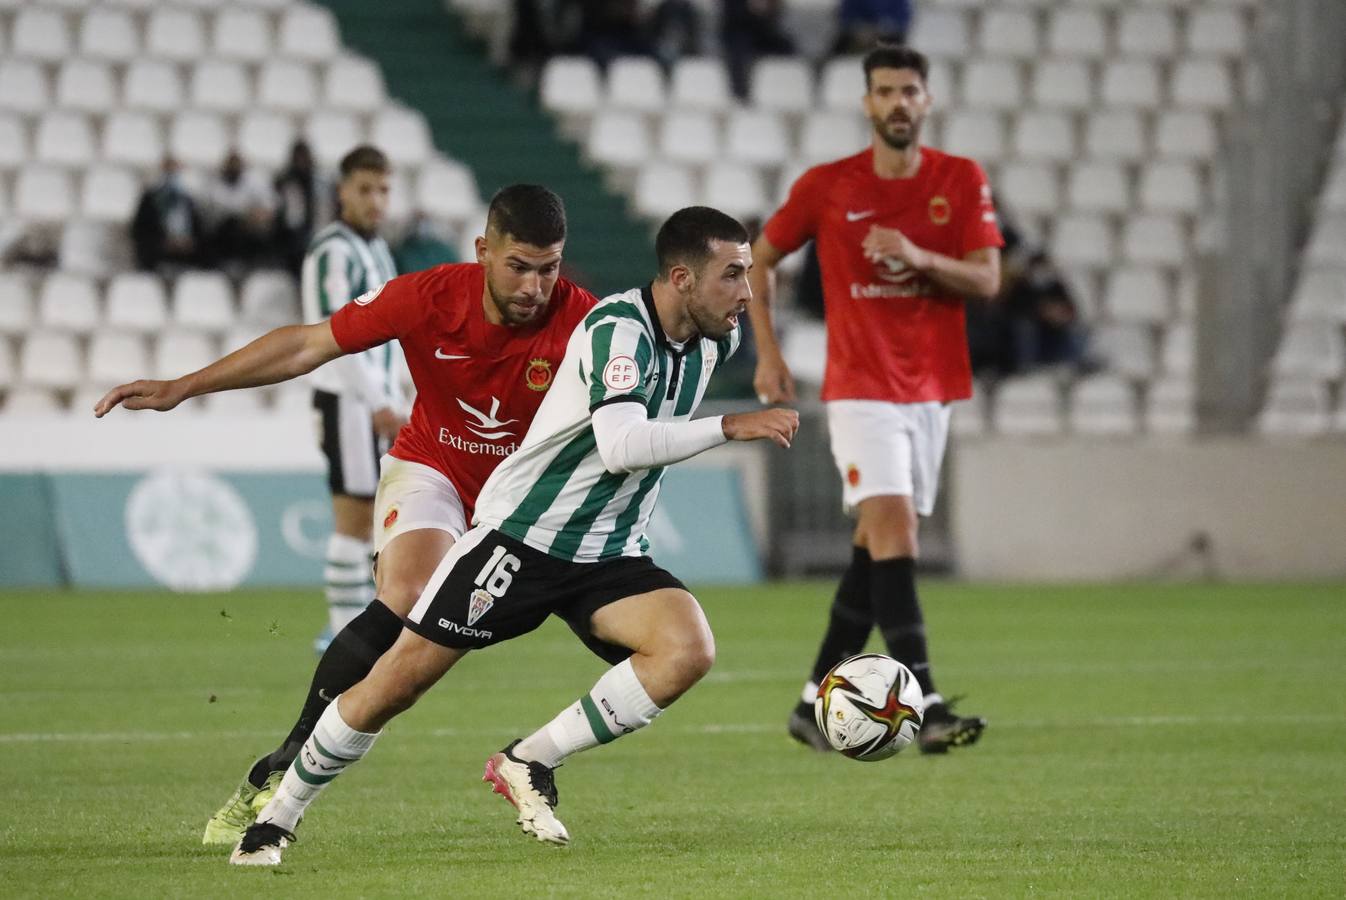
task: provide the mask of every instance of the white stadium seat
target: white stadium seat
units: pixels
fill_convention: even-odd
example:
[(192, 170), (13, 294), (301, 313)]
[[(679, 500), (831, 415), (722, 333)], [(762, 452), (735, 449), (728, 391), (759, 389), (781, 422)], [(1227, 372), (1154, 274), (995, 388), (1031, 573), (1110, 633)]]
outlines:
[(0, 414), (12, 416), (40, 416), (61, 413), (62, 406), (55, 392), (49, 388), (23, 387), (6, 393), (3, 406), (0, 410)]
[(182, 7), (163, 6), (155, 9), (149, 15), (145, 36), (146, 51), (153, 56), (181, 62), (193, 62), (204, 57), (207, 49), (204, 26), (201, 14), (188, 8)]
[(89, 59), (123, 63), (128, 62), (136, 57), (140, 49), (140, 32), (133, 18), (126, 11), (97, 7), (84, 14), (79, 25), (79, 56)]
[(769, 211), (765, 189), (759, 172), (751, 166), (720, 163), (711, 166), (706, 172), (701, 194), (701, 204), (720, 209), (733, 216), (743, 218), (760, 216)]
[(1085, 61), (1048, 58), (1037, 62), (1033, 70), (1030, 93), (1034, 103), (1042, 107), (1075, 110), (1089, 109), (1094, 103), (1093, 79), (1090, 67)]
[(34, 154), (38, 162), (49, 164), (82, 168), (88, 165), (95, 157), (95, 139), (92, 124), (84, 114), (75, 112), (53, 112), (45, 115), (39, 120), (34, 143)]
[(214, 169), (221, 163), (230, 146), (227, 132), (222, 117), (210, 113), (190, 111), (181, 114), (173, 119), (168, 138), (168, 149), (183, 165)]
[(858, 153), (869, 145), (869, 129), (866, 122), (857, 111), (842, 112), (816, 112), (808, 116), (804, 122), (800, 142), (799, 157), (808, 162), (815, 163), (831, 161)]
[(294, 121), (290, 116), (270, 111), (255, 111), (243, 116), (238, 127), (236, 145), (243, 156), (252, 165), (270, 169), (279, 169), (285, 164), (296, 136)]
[(618, 169), (632, 169), (647, 161), (652, 151), (647, 125), (643, 117), (633, 112), (612, 111), (598, 114), (590, 121), (586, 147), (589, 158), (598, 164)]
[(996, 391), (994, 399), (994, 420), (997, 431), (1006, 435), (1055, 435), (1063, 431), (1059, 388), (1054, 379), (1046, 375), (1031, 375), (1004, 381)]
[(1189, 53), (1196, 56), (1205, 55), (1240, 57), (1246, 52), (1247, 36), (1243, 18), (1240, 12), (1234, 9), (1207, 7), (1196, 7), (1188, 12), (1186, 48)]
[(342, 157), (365, 139), (362, 123), (354, 114), (323, 109), (309, 117), (303, 131), (319, 165), (333, 169)]
[(828, 60), (824, 65), (820, 77), (818, 102), (823, 109), (858, 113), (862, 97), (866, 92), (865, 77), (862, 66), (862, 56), (840, 56)]
[(1305, 253), (1307, 262), (1342, 266), (1346, 266), (1346, 214), (1333, 213), (1324, 216), (1320, 216), (1315, 226)]
[(1139, 432), (1139, 419), (1136, 407), (1135, 392), (1129, 381), (1115, 375), (1101, 374), (1079, 382), (1072, 391), (1070, 420), (1072, 431), (1081, 434), (1104, 435), (1124, 435)]
[(215, 333), (223, 333), (233, 326), (236, 318), (233, 287), (222, 273), (210, 271), (188, 271), (178, 277), (173, 286), (171, 305), (171, 320), (178, 328)]
[(1147, 323), (1163, 323), (1172, 315), (1171, 293), (1167, 279), (1162, 271), (1153, 267), (1125, 266), (1112, 270), (1107, 277), (1104, 299), (1109, 318), (1115, 321)]
[(701, 57), (684, 57), (674, 64), (670, 82), (670, 106), (674, 109), (691, 109), (713, 111), (725, 111), (733, 104), (725, 66), (720, 60)]
[(760, 109), (791, 113), (803, 113), (814, 106), (814, 87), (812, 70), (805, 60), (792, 57), (766, 57), (759, 60), (753, 67), (750, 78), (749, 91), (751, 105)]
[(730, 161), (747, 163), (759, 166), (780, 166), (790, 155), (790, 139), (781, 116), (766, 110), (748, 109), (730, 116), (727, 122), (724, 144), (725, 154)]
[(141, 190), (139, 180), (129, 170), (104, 164), (88, 169), (82, 181), (80, 208), (82, 217), (92, 221), (125, 225), (130, 222), (135, 212)]
[(157, 120), (152, 116), (139, 112), (117, 111), (108, 116), (103, 127), (101, 155), (107, 162), (128, 165), (141, 169), (147, 169), (160, 163), (164, 154), (163, 135)]
[(279, 50), (283, 55), (315, 62), (324, 61), (335, 58), (340, 53), (340, 37), (335, 17), (328, 9), (315, 5), (295, 4), (288, 7), (281, 16), (279, 30)]
[(1191, 377), (1195, 371), (1195, 330), (1192, 322), (1180, 321), (1170, 325), (1164, 330), (1161, 347), (1160, 365), (1163, 372), (1169, 375)]
[(663, 158), (677, 163), (706, 164), (721, 156), (721, 135), (717, 118), (708, 113), (695, 111), (673, 111), (663, 118), (660, 124), (658, 140), (658, 152)]
[(1005, 56), (1024, 59), (1036, 58), (1040, 50), (1038, 32), (1037, 17), (1029, 11), (1017, 9), (987, 8), (981, 15), (978, 30), (977, 46), (982, 54), (989, 56)]
[(1059, 183), (1054, 167), (1037, 163), (1009, 163), (1002, 167), (996, 181), (997, 195), (1006, 198), (1010, 207), (1015, 211), (1028, 214), (1053, 214), (1057, 212), (1061, 202)]
[(307, 64), (293, 59), (272, 59), (263, 63), (258, 80), (257, 93), (259, 105), (274, 110), (292, 113), (307, 113), (317, 104), (317, 90), (313, 72)]
[(98, 328), (100, 321), (99, 292), (92, 278), (68, 272), (55, 272), (47, 277), (42, 284), (38, 305), (38, 318), (42, 328), (46, 330), (77, 334), (90, 334)]
[(242, 113), (253, 105), (252, 89), (248, 73), (240, 63), (222, 60), (208, 60), (196, 64), (192, 71), (189, 94), (191, 105), (203, 110), (226, 113)]
[(138, 335), (111, 332), (95, 335), (90, 342), (87, 360), (87, 379), (98, 385), (113, 385), (142, 378), (150, 371), (149, 362), (144, 339)]
[(599, 108), (601, 101), (601, 75), (595, 62), (588, 57), (570, 56), (556, 56), (548, 61), (542, 72), (539, 90), (541, 104), (545, 110), (557, 115), (583, 118), (591, 115)]
[(183, 86), (178, 67), (165, 60), (155, 60), (137, 59), (130, 64), (123, 82), (123, 105), (130, 108), (162, 113), (176, 112), (184, 105)]
[(1085, 148), (1088, 156), (1096, 159), (1138, 162), (1146, 158), (1147, 154), (1143, 119), (1137, 112), (1126, 110), (1110, 110), (1093, 113), (1087, 117), (1085, 125)]
[(199, 369), (214, 361), (218, 355), (214, 340), (198, 332), (170, 332), (159, 337), (156, 343), (153, 356), (152, 377), (166, 380), (176, 378)]
[(0, 389), (7, 389), (17, 381), (17, 366), (13, 351), (9, 341), (4, 339), (0, 339)]
[(1346, 322), (1346, 268), (1322, 267), (1309, 266), (1302, 271), (1294, 292), (1291, 307), (1292, 315), (1299, 321), (1323, 321)]
[(1160, 156), (1194, 160), (1209, 160), (1216, 155), (1218, 144), (1214, 122), (1208, 113), (1188, 110), (1168, 110), (1160, 113), (1155, 124), (1155, 148)]
[(976, 60), (964, 65), (962, 81), (962, 99), (964, 107), (1009, 111), (1017, 109), (1023, 105), (1024, 93), (1020, 69), (1018, 63), (1006, 60)]
[(783, 204), (788, 196), (791, 188), (801, 175), (813, 165), (804, 160), (794, 159), (786, 163), (782, 168), (776, 182), (776, 190), (773, 196), (774, 201), (779, 205)]
[(1289, 379), (1277, 379), (1271, 386), (1267, 400), (1258, 418), (1258, 428), (1263, 434), (1301, 437), (1318, 435), (1327, 431), (1330, 426), (1329, 401), (1325, 386), (1319, 380)]
[(1157, 212), (1170, 212), (1194, 215), (1202, 210), (1204, 203), (1199, 174), (1193, 165), (1183, 162), (1162, 162), (1142, 168), (1139, 187), (1139, 197), (1142, 208)]
[(1171, 77), (1171, 91), (1173, 103), (1181, 107), (1216, 110), (1226, 109), (1233, 103), (1234, 89), (1229, 70), (1223, 61), (1212, 59), (1184, 59), (1177, 62)]
[(275, 270), (258, 270), (249, 274), (243, 283), (240, 293), (240, 303), (243, 320), (249, 323), (274, 326), (297, 323), (300, 317), (298, 288), (292, 276), (287, 272)]
[(10, 59), (0, 59), (0, 109), (32, 114), (43, 112), (51, 105), (51, 94), (49, 81), (40, 64), (32, 60)]
[(476, 182), (470, 169), (460, 163), (438, 158), (421, 169), (416, 182), (417, 207), (434, 218), (456, 222), (463, 222), (476, 213), (482, 205)]
[(950, 432), (960, 438), (978, 437), (986, 433), (988, 426), (981, 396), (977, 396), (965, 401), (954, 403), (950, 421)]
[(73, 42), (66, 17), (58, 10), (29, 6), (19, 10), (13, 21), (10, 36), (11, 51), (16, 57), (40, 60), (46, 62), (57, 62), (71, 55), (73, 48)]
[(1151, 376), (1155, 368), (1155, 348), (1151, 330), (1146, 326), (1127, 323), (1111, 323), (1098, 328), (1095, 334), (1095, 345), (1104, 358), (1110, 371), (1127, 378), (1144, 380)]
[(1131, 217), (1125, 224), (1123, 239), (1123, 253), (1126, 259), (1135, 263), (1179, 266), (1187, 259), (1188, 241), (1184, 226), (1174, 217), (1160, 214), (1145, 214)]
[(1016, 119), (1012, 140), (1016, 157), (1027, 160), (1047, 160), (1063, 162), (1074, 159), (1076, 155), (1073, 124), (1065, 114), (1051, 111), (1032, 111), (1019, 115)]
[(22, 273), (9, 271), (0, 271), (0, 335), (21, 335), (30, 330), (36, 321), (36, 304), (33, 286), (28, 277)]
[(968, 156), (983, 162), (999, 159), (1005, 152), (1004, 124), (1001, 115), (993, 112), (968, 112), (960, 111), (950, 114), (944, 129), (943, 144), (948, 151), (958, 155)]
[(686, 167), (667, 163), (657, 162), (644, 166), (637, 176), (633, 200), (635, 212), (648, 219), (661, 220), (687, 205), (689, 198), (696, 195), (691, 174)]
[(1048, 20), (1047, 33), (1047, 45), (1051, 55), (1059, 57), (1103, 57), (1107, 52), (1106, 22), (1101, 12), (1085, 8), (1066, 6), (1052, 12)]
[(1123, 9), (1120, 14), (1117, 26), (1117, 49), (1123, 56), (1166, 58), (1173, 56), (1177, 49), (1177, 26), (1173, 12), (1167, 9), (1150, 7)]
[(1338, 163), (1329, 170), (1326, 181), (1320, 196), (1319, 209), (1324, 214), (1346, 212), (1346, 164)]
[(1123, 213), (1130, 207), (1128, 177), (1120, 166), (1107, 163), (1081, 163), (1070, 167), (1067, 189), (1071, 208), (1078, 211), (1104, 213)]
[(38, 332), (28, 336), (23, 343), (20, 358), (18, 380), (20, 384), (31, 387), (64, 390), (73, 389), (82, 379), (84, 366), (78, 342), (72, 335), (47, 332)]
[(1308, 322), (1292, 324), (1283, 335), (1279, 346), (1272, 361), (1272, 372), (1279, 378), (1313, 378), (1325, 380), (1339, 379), (1346, 370), (1346, 353), (1343, 349), (1340, 329), (1327, 323), (1316, 323)]
[(129, 237), (129, 231), (124, 223), (112, 223), (76, 220), (67, 222), (62, 229), (57, 255), (57, 262), (60, 269), (101, 277), (130, 268), (133, 264), (133, 255)]
[(225, 8), (216, 13), (212, 35), (212, 49), (215, 56), (225, 59), (233, 59), (256, 63), (261, 62), (273, 55), (274, 36), (267, 16), (255, 9)]
[(365, 113), (371, 113), (380, 108), (387, 100), (386, 90), (381, 70), (373, 63), (362, 58), (343, 56), (332, 61), (325, 71), (323, 92), (326, 105), (334, 109)]
[(606, 107), (652, 114), (661, 112), (667, 105), (666, 89), (663, 73), (656, 61), (649, 57), (619, 57), (609, 64), (607, 76)]
[(1155, 434), (1186, 435), (1194, 432), (1196, 426), (1195, 387), (1190, 376), (1162, 378), (1152, 383), (1148, 392), (1146, 407), (1146, 430)]
[(973, 51), (968, 33), (967, 16), (960, 11), (924, 5), (917, 12), (909, 37), (911, 45), (920, 48), (928, 57), (963, 59)]
[(1155, 109), (1161, 105), (1159, 69), (1152, 61), (1131, 59), (1127, 60), (1115, 60), (1107, 63), (1103, 66), (1100, 89), (1102, 101), (1107, 105), (1125, 109)]
[(69, 173), (61, 169), (42, 166), (28, 166), (20, 172), (15, 183), (14, 214), (19, 220), (26, 221), (58, 223), (70, 218), (75, 210), (73, 185)]
[(0, 171), (19, 168), (30, 160), (28, 130), (22, 118), (17, 115), (8, 113), (0, 113)]
[(108, 284), (106, 300), (106, 321), (110, 329), (138, 332), (155, 333), (163, 329), (168, 320), (166, 292), (162, 280), (157, 276), (146, 273), (123, 273), (114, 277)]
[(103, 63), (89, 60), (69, 59), (62, 65), (56, 81), (56, 104), (67, 109), (103, 114), (117, 105), (118, 92), (110, 67)]
[(1114, 257), (1114, 239), (1111, 227), (1104, 217), (1090, 214), (1068, 214), (1058, 217), (1054, 224), (1052, 246), (1054, 256), (1063, 264), (1084, 267), (1101, 267), (1110, 264)]
[(394, 166), (419, 166), (428, 160), (434, 149), (427, 123), (420, 113), (409, 108), (394, 106), (377, 113), (372, 123), (370, 138), (373, 144), (383, 149)]

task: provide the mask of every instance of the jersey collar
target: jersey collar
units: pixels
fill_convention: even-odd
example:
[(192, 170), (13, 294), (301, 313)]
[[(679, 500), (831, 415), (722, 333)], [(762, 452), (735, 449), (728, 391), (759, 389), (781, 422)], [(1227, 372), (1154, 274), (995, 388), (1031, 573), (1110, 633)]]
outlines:
[(653, 296), (651, 282), (641, 288), (641, 295), (657, 341), (660, 347), (672, 355), (680, 357), (688, 353), (693, 346), (699, 340), (695, 337), (690, 338), (680, 346), (670, 340), (663, 328)]

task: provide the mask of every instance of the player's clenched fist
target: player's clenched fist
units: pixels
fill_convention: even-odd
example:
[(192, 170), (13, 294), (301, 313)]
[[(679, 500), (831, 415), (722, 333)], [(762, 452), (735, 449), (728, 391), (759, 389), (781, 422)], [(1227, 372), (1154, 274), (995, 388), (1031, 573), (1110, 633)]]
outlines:
[(120, 404), (130, 410), (150, 409), (160, 411), (167, 411), (173, 409), (185, 398), (185, 394), (178, 386), (178, 381), (140, 380), (113, 388), (95, 405), (94, 412), (96, 417), (101, 417)]
[(753, 412), (725, 415), (722, 421), (722, 431), (729, 440), (746, 441), (767, 438), (784, 448), (789, 448), (799, 425), (799, 415), (794, 409), (775, 408)]

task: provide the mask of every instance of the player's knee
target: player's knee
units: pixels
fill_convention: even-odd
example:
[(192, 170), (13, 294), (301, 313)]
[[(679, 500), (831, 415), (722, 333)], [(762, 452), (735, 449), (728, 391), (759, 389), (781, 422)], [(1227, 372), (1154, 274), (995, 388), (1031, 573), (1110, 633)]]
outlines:
[(697, 682), (709, 672), (715, 662), (716, 650), (713, 637), (707, 628), (704, 633), (695, 635), (685, 642), (679, 655), (679, 666), (685, 682), (689, 684)]
[(411, 578), (400, 574), (390, 576), (381, 582), (378, 589), (379, 600), (392, 611), (404, 617), (411, 611), (424, 589), (427, 579)]

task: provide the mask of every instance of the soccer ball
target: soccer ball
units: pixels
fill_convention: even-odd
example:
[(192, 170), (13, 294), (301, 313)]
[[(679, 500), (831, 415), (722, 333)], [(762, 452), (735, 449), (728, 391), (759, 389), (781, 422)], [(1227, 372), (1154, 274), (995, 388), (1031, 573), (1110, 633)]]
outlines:
[(867, 653), (850, 657), (834, 666), (822, 680), (814, 706), (817, 725), (832, 747), (850, 758), (865, 761), (875, 761), (891, 757), (914, 740), (922, 725), (924, 710), (923, 693), (914, 675), (898, 661), (885, 655)]

